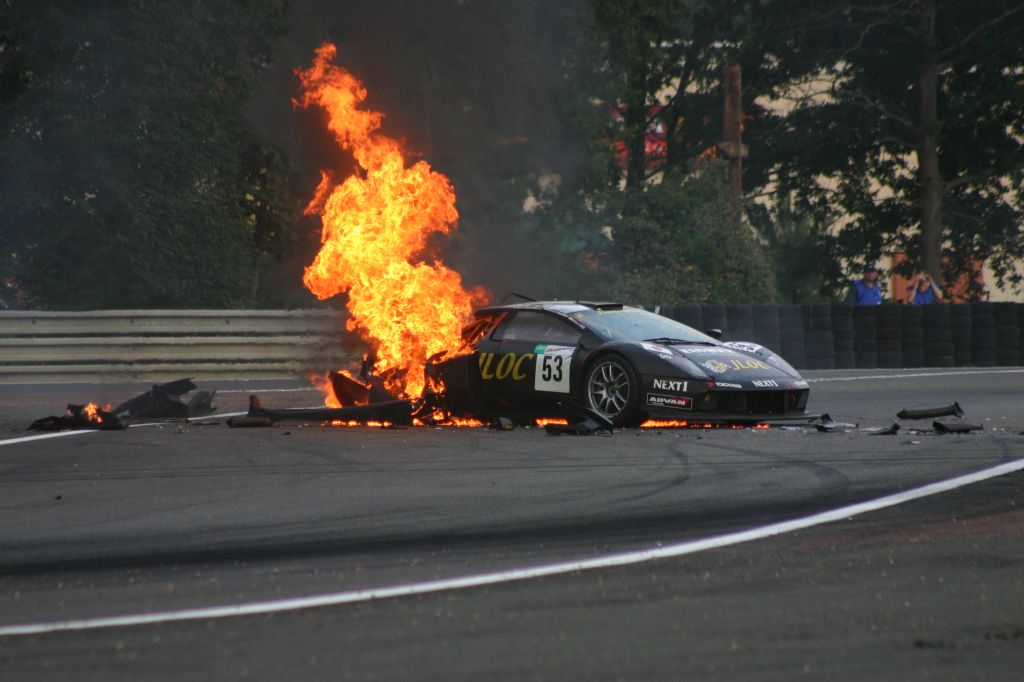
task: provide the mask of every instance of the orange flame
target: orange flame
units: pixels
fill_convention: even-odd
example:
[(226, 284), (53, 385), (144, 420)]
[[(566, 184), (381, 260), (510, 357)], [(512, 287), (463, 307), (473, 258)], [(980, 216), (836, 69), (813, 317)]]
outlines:
[(352, 420), (348, 421), (334, 420), (329, 422), (325, 422), (323, 425), (335, 427), (366, 427), (389, 428), (393, 426), (392, 422), (384, 421), (371, 421), (361, 422)]
[(447, 421), (440, 424), (461, 427), (478, 427), (486, 425), (482, 421), (472, 418), (464, 418), (454, 417)]
[(534, 425), (538, 427), (542, 427), (548, 425), (561, 425), (563, 426), (568, 425), (568, 420), (563, 418), (538, 418), (534, 420)]
[[(99, 412), (100, 411), (98, 405), (90, 402), (81, 409), (81, 414), (84, 415), (89, 422), (99, 424), (103, 424), (103, 419)], [(109, 412), (111, 408), (109, 404), (105, 406), (104, 411)]]
[(342, 406), (340, 402), (335, 395), (333, 389), (331, 382), (328, 375), (323, 375), (311, 373), (307, 376), (311, 382), (321, 393), (324, 397), (324, 405), (331, 408), (341, 408)]
[(719, 428), (724, 429), (743, 429), (747, 428), (760, 429), (765, 429), (770, 428), (770, 424), (758, 423), (751, 425), (723, 423), (698, 422), (683, 420), (655, 420), (651, 419), (643, 422), (639, 427), (646, 429), (651, 428), (655, 429), (670, 428), (711, 429)]
[(376, 351), (378, 373), (399, 369), (386, 387), (395, 394), (416, 397), (424, 387), (423, 371), (427, 357), (444, 350), (459, 348), (461, 328), (472, 319), (472, 308), (486, 299), (482, 291), (465, 291), (459, 275), (434, 258), (425, 263), (429, 235), (451, 233), (458, 218), (453, 187), (448, 179), (421, 160), (407, 167), (399, 142), (379, 133), (383, 113), (359, 109), (368, 93), (359, 80), (335, 64), (336, 46), (327, 42), (316, 50), (316, 57), (309, 69), (295, 71), (305, 91), (293, 104), (305, 108), (318, 105), (327, 112), (327, 125), (341, 147), (351, 152), (361, 170), (338, 184), (325, 172), (306, 213), (322, 215), (322, 247), (303, 277), (304, 285), (321, 300), (347, 291), (350, 316), (346, 327), (369, 341)]

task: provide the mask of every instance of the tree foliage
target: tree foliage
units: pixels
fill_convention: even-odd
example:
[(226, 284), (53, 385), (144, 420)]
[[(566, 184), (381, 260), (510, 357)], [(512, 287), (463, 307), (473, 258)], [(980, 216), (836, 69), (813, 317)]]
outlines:
[(560, 192), (545, 203), (539, 222), (562, 233), (566, 247), (579, 249), (593, 270), (590, 286), (603, 289), (599, 293), (638, 302), (670, 304), (709, 301), (744, 302), (773, 298), (773, 278), (757, 237), (736, 211), (737, 198), (727, 192), (725, 166), (711, 158), (721, 137), (722, 68), (741, 51), (726, 36), (740, 20), (728, 13), (737, 7), (701, 0), (647, 2), (595, 0), (587, 33), (567, 67), (566, 116), (577, 122), (577, 130), (587, 131), (580, 174), (567, 178)]
[[(804, 3), (794, 15), (764, 23), (764, 30), (788, 36), (787, 69), (800, 75), (814, 96), (802, 99), (770, 138), (768, 145), (783, 195), (795, 197), (799, 206), (825, 224), (837, 224), (836, 257), (860, 262), (877, 259), (882, 253), (907, 252), (909, 267), (918, 266), (938, 277), (943, 266), (947, 278), (970, 269), (974, 259), (987, 261), (1001, 280), (1019, 281), (1014, 269), (1024, 251), (1024, 60), (1024, 5), (1007, 0), (951, 1), (918, 0), (902, 2), (875, 0), (852, 5), (844, 1)], [(793, 3), (769, 3), (792, 10)]]
[(0, 235), (3, 267), (42, 305), (62, 308), (239, 306), (253, 301), (260, 256), (280, 249), (282, 236), (295, 221), (288, 211), (288, 174), (246, 129), (244, 104), (268, 60), (283, 19), (284, 6), (279, 1), (191, 0), (180, 3), (150, 3), (139, 0), (36, 3), (6, 0), (3, 15), (4, 90), (0, 94)]
[[(462, 223), (445, 256), (473, 282), (543, 296), (604, 295), (658, 303), (820, 298), (842, 284), (839, 267), (906, 251), (911, 266), (953, 274), (983, 259), (1010, 283), (1024, 247), (1024, 7), (1011, 0), (785, 0), (570, 0), (378, 2), (339, 7), (331, 0), (190, 0), (177, 3), (0, 0), (0, 282), (15, 282), (39, 304), (53, 307), (230, 306), (279, 301), (265, 287), (266, 272), (307, 234), (298, 210), (324, 164), (295, 151), (282, 131), (308, 122), (286, 110), (294, 79), (268, 92), (263, 76), (275, 50), (284, 51), (289, 70), (325, 38), (338, 43), (343, 63), (367, 83), (370, 105), (386, 113), (385, 129), (454, 180)], [(743, 165), (743, 220), (713, 158), (722, 136), (722, 68), (732, 60), (743, 68), (744, 141), (751, 150)], [(246, 115), (256, 91), (285, 108), (256, 136)]]
[[(883, 254), (908, 253), (907, 268), (918, 267), (951, 278), (982, 259), (994, 269), (1000, 284), (1017, 281), (1016, 267), (1024, 250), (1022, 180), (1024, 176), (1024, 5), (1006, 0), (937, 3), (932, 0), (873, 0), (865, 3), (766, 0), (759, 3), (592, 0), (593, 23), (577, 65), (577, 117), (598, 120), (613, 108), (621, 114), (591, 139), (591, 165), (576, 189), (580, 196), (618, 190), (643, 194), (651, 192), (651, 179), (663, 178), (673, 188), (721, 138), (722, 66), (732, 60), (743, 68), (744, 141), (751, 147), (743, 179), (748, 211), (760, 244), (771, 248), (783, 298), (827, 295), (843, 285), (837, 265), (878, 260)], [(575, 224), (593, 223), (594, 207), (609, 203), (584, 198)], [(662, 236), (653, 226), (646, 234), (633, 230), (630, 237), (652, 245)], [(664, 142), (652, 164), (649, 140), (656, 129)], [(723, 227), (726, 233), (739, 234), (737, 226)]]
[(767, 300), (772, 294), (773, 278), (769, 264), (751, 231), (736, 222), (729, 208), (731, 203), (727, 163), (711, 160), (684, 177), (653, 184), (640, 192), (616, 192), (608, 196), (605, 213), (612, 238), (596, 253), (612, 267), (614, 298), (638, 303), (683, 304), (709, 302), (752, 303)]

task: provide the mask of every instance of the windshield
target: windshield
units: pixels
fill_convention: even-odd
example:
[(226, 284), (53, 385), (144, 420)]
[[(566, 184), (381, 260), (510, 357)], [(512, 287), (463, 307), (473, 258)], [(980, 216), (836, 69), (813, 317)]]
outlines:
[(713, 338), (683, 324), (659, 315), (637, 308), (624, 308), (615, 310), (590, 310), (574, 313), (573, 317), (582, 321), (590, 329), (599, 335), (609, 340), (648, 341), (665, 344), (678, 343), (703, 343), (719, 345)]

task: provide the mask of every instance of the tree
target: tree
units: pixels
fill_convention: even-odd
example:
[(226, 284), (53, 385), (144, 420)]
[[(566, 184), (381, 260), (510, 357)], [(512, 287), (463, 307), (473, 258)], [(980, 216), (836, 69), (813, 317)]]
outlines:
[(290, 181), (283, 169), (270, 163), (245, 125), (244, 105), (266, 63), (283, 23), (284, 7), (280, 1), (200, 0), (170, 4), (129, 0), (87, 3), (61, 2), (35, 3), (6, 0), (4, 44), (14, 49), (13, 72), (0, 96), (0, 230), (5, 266), (43, 306), (64, 308), (241, 306), (252, 300), (261, 247), (266, 248), (269, 233), (287, 229), (286, 208), (271, 212), (257, 210), (269, 184), (267, 169), (281, 182)]
[(1024, 78), (1024, 5), (1006, 0), (943, 2), (920, 0), (901, 2), (878, 0), (853, 5), (843, 2), (805, 4), (782, 25), (781, 8), (790, 3), (773, 3), (774, 20), (764, 22), (762, 31), (787, 34), (792, 46), (783, 58), (792, 70), (811, 75), (819, 87), (818, 97), (802, 100), (771, 139), (780, 189), (797, 197), (798, 203), (824, 221), (838, 224), (837, 255), (859, 261), (875, 259), (884, 252), (907, 252), (909, 261), (938, 278), (969, 271), (974, 259), (987, 260), (1001, 282), (1021, 282), (1014, 269), (1024, 248)]
[(774, 295), (773, 279), (756, 235), (735, 211), (722, 166), (712, 158), (722, 131), (722, 69), (729, 60), (745, 56), (732, 35), (748, 16), (741, 3), (718, 3), (707, 0), (669, 1), (595, 0), (587, 34), (567, 66), (566, 114), (585, 135), (580, 172), (564, 181), (557, 196), (549, 197), (538, 223), (562, 236), (564, 247), (581, 251), (600, 293), (637, 302), (668, 304), (705, 301), (740, 302), (771, 299)]
[(726, 162), (710, 159), (688, 175), (648, 186), (641, 192), (616, 192), (606, 195), (603, 214), (612, 235), (596, 252), (611, 268), (612, 295), (615, 299), (644, 304), (690, 304), (707, 302), (754, 303), (772, 297), (774, 282), (769, 263), (750, 229), (736, 226)]

